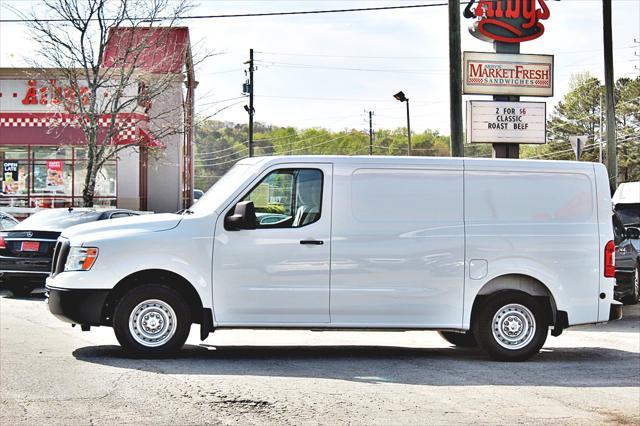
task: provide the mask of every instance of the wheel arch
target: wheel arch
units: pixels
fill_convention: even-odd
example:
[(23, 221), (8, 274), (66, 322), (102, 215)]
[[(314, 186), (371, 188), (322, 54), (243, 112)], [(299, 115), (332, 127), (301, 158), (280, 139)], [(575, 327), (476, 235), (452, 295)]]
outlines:
[(554, 296), (547, 285), (538, 279), (529, 275), (514, 273), (510, 273), (494, 277), (482, 286), (475, 296), (472, 307), (470, 320), (472, 325), (485, 299), (499, 292), (508, 291), (519, 291), (527, 294), (537, 299), (540, 304), (545, 308), (545, 315), (549, 325), (554, 325), (554, 333), (559, 333), (568, 326), (567, 313), (557, 309), (556, 301)]
[(153, 283), (163, 284), (177, 291), (186, 301), (193, 314), (193, 323), (210, 325), (205, 311), (211, 312), (207, 309), (204, 309), (202, 300), (194, 286), (184, 277), (174, 272), (161, 269), (147, 269), (130, 274), (119, 281), (109, 293), (102, 310), (101, 318), (103, 325), (111, 325), (113, 314), (115, 307), (122, 296), (132, 289), (144, 284)]

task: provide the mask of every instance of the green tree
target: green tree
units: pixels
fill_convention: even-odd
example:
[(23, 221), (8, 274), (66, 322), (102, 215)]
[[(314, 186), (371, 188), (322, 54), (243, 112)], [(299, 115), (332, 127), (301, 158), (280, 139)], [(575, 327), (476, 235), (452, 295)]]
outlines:
[[(604, 87), (598, 79), (587, 73), (574, 75), (570, 84), (570, 90), (554, 109), (547, 123), (548, 143), (542, 146), (526, 145), (522, 147), (522, 158), (533, 158), (573, 160), (575, 156), (568, 141), (571, 135), (587, 135), (589, 140), (580, 159), (584, 161), (598, 161), (599, 153), (598, 143), (600, 132), (601, 99), (604, 99)], [(619, 181), (640, 180), (640, 77), (635, 79), (622, 78), (617, 81), (615, 89), (616, 105), (616, 141), (618, 149)], [(607, 137), (604, 127), (601, 132)], [(602, 119), (603, 127), (607, 121)]]

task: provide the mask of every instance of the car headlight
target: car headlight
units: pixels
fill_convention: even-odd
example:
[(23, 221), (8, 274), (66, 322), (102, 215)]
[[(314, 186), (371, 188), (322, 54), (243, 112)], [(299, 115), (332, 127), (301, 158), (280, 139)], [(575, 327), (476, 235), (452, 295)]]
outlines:
[(65, 271), (86, 271), (91, 269), (97, 258), (98, 254), (98, 248), (92, 247), (71, 247), (69, 253), (65, 266)]

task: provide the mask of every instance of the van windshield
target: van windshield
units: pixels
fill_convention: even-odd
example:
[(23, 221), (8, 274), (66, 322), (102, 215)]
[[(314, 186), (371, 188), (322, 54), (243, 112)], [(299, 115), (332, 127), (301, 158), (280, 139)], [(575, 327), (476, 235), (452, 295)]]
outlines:
[(198, 201), (194, 203), (190, 209), (193, 213), (200, 214), (211, 213), (219, 208), (221, 204), (225, 202), (233, 193), (252, 173), (254, 169), (251, 165), (241, 164), (236, 164), (215, 183)]

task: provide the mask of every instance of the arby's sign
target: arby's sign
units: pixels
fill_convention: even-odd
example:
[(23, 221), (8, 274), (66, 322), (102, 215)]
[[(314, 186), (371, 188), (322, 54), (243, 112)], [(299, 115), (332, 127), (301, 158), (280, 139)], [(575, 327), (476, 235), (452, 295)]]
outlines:
[(75, 87), (67, 85), (64, 86), (57, 83), (56, 79), (51, 79), (45, 82), (40, 82), (33, 79), (28, 80), (26, 91), (21, 102), (24, 105), (45, 105), (49, 104), (54, 105), (58, 105), (67, 103), (74, 104), (79, 94), (82, 104), (87, 105), (90, 100), (88, 95), (89, 89), (85, 86)]
[[(47, 112), (66, 112), (77, 113), (82, 105), (88, 105), (91, 100), (91, 92), (86, 82), (79, 81), (73, 82), (62, 79), (54, 79), (17, 78), (13, 79), (0, 79), (0, 112), (28, 112), (32, 113)], [(97, 109), (101, 111), (110, 102), (112, 102), (110, 94), (117, 82), (112, 85), (106, 85), (97, 89), (96, 94)], [(144, 85), (135, 83), (125, 87), (121, 96), (123, 100), (138, 96)], [(150, 108), (150, 101), (143, 104), (141, 100), (137, 104), (132, 102), (125, 112), (141, 112)]]
[(471, 34), (484, 41), (496, 41), (508, 43), (518, 43), (536, 39), (544, 33), (544, 26), (541, 21), (550, 18), (550, 12), (545, 0), (470, 0), (464, 10), (464, 17), (468, 18), (477, 19), (470, 29)]

